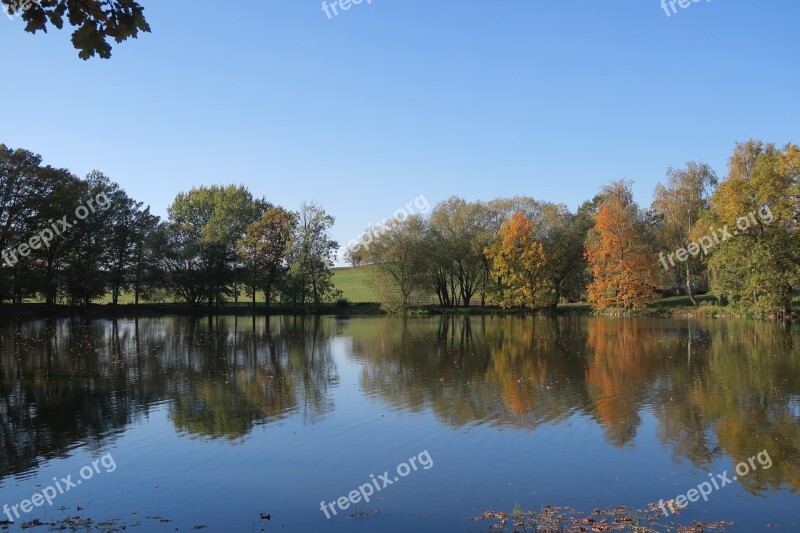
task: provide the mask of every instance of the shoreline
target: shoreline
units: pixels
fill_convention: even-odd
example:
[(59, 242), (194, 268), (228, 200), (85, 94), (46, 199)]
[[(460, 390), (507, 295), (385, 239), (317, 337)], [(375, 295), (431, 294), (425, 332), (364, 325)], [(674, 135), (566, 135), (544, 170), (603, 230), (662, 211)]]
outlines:
[(0, 304), (0, 319), (44, 319), (77, 317), (94, 318), (120, 318), (166, 316), (291, 316), (295, 315), (356, 317), (361, 316), (500, 316), (571, 316), (576, 315), (633, 318), (748, 319), (789, 322), (800, 317), (800, 311), (796, 307), (790, 316), (784, 317), (772, 315), (765, 316), (735, 311), (724, 306), (709, 305), (669, 307), (662, 305), (634, 311), (609, 310), (596, 311), (586, 304), (568, 304), (554, 308), (528, 309), (524, 308), (476, 307), (445, 308), (436, 306), (411, 307), (389, 311), (376, 302), (359, 303), (329, 303), (299, 306), (287, 305), (274, 305), (268, 308), (262, 305), (236, 305), (213, 307), (180, 303), (102, 304), (93, 304), (86, 306), (50, 305), (36, 303)]

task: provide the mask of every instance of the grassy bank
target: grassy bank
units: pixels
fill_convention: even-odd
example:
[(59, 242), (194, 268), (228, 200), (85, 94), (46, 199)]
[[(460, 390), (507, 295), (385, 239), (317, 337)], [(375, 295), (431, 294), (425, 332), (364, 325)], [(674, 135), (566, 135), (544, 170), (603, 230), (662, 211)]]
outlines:
[(211, 307), (204, 305), (192, 305), (184, 303), (142, 303), (138, 305), (130, 304), (94, 304), (84, 307), (61, 305), (48, 305), (36, 303), (25, 303), (21, 304), (0, 304), (0, 318), (28, 318), (56, 318), (74, 316), (83, 316), (101, 318), (180, 315), (185, 316), (229, 315), (246, 316), (295, 315), (321, 315), (358, 316), (382, 314), (380, 306), (373, 303), (347, 304), (335, 303), (303, 306), (281, 305), (274, 305), (269, 308), (259, 304), (255, 307), (242, 304)]
[[(97, 316), (188, 315), (229, 314), (240, 315), (293, 314), (334, 314), (357, 315), (382, 313), (377, 292), (368, 283), (369, 267), (342, 267), (333, 270), (333, 282), (336, 288), (342, 292), (342, 302), (308, 306), (272, 305), (268, 311), (264, 305), (263, 298), (257, 298), (255, 309), (249, 300), (241, 298), (238, 304), (230, 303), (220, 307), (209, 308), (205, 305), (193, 306), (179, 302), (143, 302), (138, 306), (133, 306), (133, 294), (125, 293), (120, 296), (120, 304), (116, 306), (110, 304), (110, 294), (98, 300), (86, 309), (67, 306), (47, 306), (39, 302), (30, 301), (20, 305), (0, 305), (0, 316), (33, 318), (44, 316), (67, 316), (78, 314)], [(721, 305), (713, 295), (703, 295), (696, 298), (700, 305), (694, 307), (687, 296), (665, 297), (653, 303), (645, 309), (630, 314), (634, 316), (748, 318), (755, 315), (738, 312), (727, 306)], [(561, 304), (555, 309), (505, 309), (495, 306), (459, 308), (442, 308), (434, 305), (406, 308), (401, 313), (409, 315), (469, 315), (582, 314), (619, 315), (624, 313), (618, 310), (595, 312), (587, 303)], [(800, 291), (796, 291), (794, 301), (794, 316), (800, 316)]]

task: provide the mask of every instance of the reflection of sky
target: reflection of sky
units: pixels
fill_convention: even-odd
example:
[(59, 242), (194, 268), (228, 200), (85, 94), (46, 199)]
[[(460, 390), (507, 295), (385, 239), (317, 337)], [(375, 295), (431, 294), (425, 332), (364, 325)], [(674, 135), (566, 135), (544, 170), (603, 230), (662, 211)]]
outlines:
[[(168, 418), (166, 405), (151, 412), (148, 420), (130, 426), (119, 439), (99, 451), (112, 453), (118, 466), (114, 473), (102, 473), (57, 499), (54, 507), (68, 507), (63, 516), (76, 514), (77, 505), (86, 509), (78, 514), (98, 519), (122, 518), (129, 523), (142, 520), (148, 531), (169, 531), (207, 525), (210, 531), (245, 531), (262, 512), (273, 515), (273, 527), (283, 523), (298, 531), (326, 530), (403, 531), (453, 531), (458, 523), (469, 529), (466, 518), (480, 514), (487, 507), (510, 509), (515, 501), (536, 508), (547, 503), (570, 505), (587, 509), (625, 504), (641, 506), (688, 491), (706, 478), (706, 474), (690, 465), (673, 463), (669, 450), (660, 448), (656, 437), (657, 421), (650, 413), (642, 413), (642, 428), (632, 446), (619, 448), (606, 444), (602, 430), (592, 420), (576, 415), (559, 424), (540, 427), (535, 431), (505, 429), (498, 431), (484, 425), (456, 430), (441, 426), (429, 412), (413, 415), (387, 411), (378, 403), (355, 393), (349, 378), (357, 374), (357, 365), (343, 371), (334, 414), (310, 426), (294, 418), (258, 428), (241, 441), (208, 441), (178, 435)], [(682, 515), (687, 519), (736, 519), (740, 527), (761, 528), (765, 517), (800, 519), (793, 497), (786, 493), (764, 498), (751, 497), (736, 483), (712, 494), (708, 503), (698, 503)], [(378, 517), (362, 523), (346, 518), (326, 524), (319, 508), (320, 500), (333, 500), (411, 457), (426, 448), (434, 459), (433, 469), (418, 471), (379, 493), (367, 508), (377, 507), (381, 512)], [(15, 503), (47, 485), (53, 476), (62, 477), (77, 471), (94, 458), (84, 446), (66, 459), (48, 462), (33, 474), (2, 482), (2, 503)], [(720, 459), (708, 470), (717, 473), (732, 467), (727, 459)], [(145, 516), (157, 516), (174, 521), (164, 524)], [(60, 512), (48, 508), (48, 516), (62, 516)], [(43, 510), (32, 515), (45, 520)]]

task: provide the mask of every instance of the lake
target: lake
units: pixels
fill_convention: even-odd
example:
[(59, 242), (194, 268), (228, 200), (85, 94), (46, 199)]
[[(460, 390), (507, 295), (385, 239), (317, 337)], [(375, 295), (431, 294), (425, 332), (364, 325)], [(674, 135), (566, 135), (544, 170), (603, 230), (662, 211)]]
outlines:
[[(631, 319), (579, 316), (545, 317), (232, 317), (175, 317), (116, 320), (68, 319), (0, 323), (0, 505), (16, 506), (21, 519), (6, 527), (15, 532), (25, 520), (50, 521), (79, 516), (107, 522), (107, 529), (138, 526), (142, 531), (272, 531), (487, 531), (492, 522), (470, 520), (488, 509), (511, 512), (516, 504), (535, 511), (549, 504), (587, 511), (624, 505), (636, 509), (675, 498), (713, 480), (718, 486), (681, 512), (680, 522), (730, 520), (728, 531), (800, 531), (800, 330), (793, 324), (740, 320)], [(738, 480), (725, 483), (744, 461)]]

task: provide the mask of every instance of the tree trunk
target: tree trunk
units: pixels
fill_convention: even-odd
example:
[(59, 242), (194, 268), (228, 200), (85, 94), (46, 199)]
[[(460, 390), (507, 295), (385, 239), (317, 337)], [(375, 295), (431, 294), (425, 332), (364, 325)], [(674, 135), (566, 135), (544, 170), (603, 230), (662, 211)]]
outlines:
[(135, 279), (134, 284), (134, 305), (138, 307), (139, 301), (139, 297), (141, 282), (141, 258), (137, 262)]
[(698, 302), (695, 299), (692, 291), (691, 282), (691, 278), (688, 259), (685, 264), (686, 270), (686, 283), (687, 293), (693, 306), (697, 306)]

